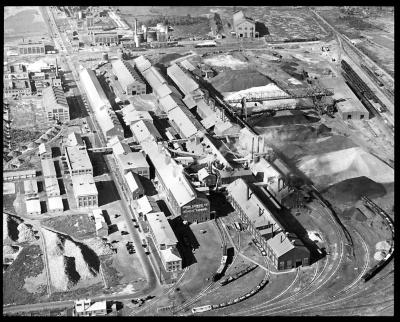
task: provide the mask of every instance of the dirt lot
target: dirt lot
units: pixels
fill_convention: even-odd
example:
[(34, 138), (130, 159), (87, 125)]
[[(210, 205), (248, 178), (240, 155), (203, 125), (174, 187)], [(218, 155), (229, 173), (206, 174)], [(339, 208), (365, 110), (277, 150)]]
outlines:
[(42, 253), (40, 247), (36, 244), (32, 244), (24, 247), (14, 262), (11, 264), (3, 275), (3, 304), (24, 304), (38, 302), (46, 295), (47, 291), (46, 287), (47, 283), (45, 277), (43, 280), (43, 274), (45, 274), (44, 265), (42, 259)]

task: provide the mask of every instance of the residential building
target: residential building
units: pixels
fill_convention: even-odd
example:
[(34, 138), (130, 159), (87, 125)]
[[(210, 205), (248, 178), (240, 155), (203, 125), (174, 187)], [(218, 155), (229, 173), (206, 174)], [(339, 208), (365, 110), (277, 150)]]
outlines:
[(93, 175), (93, 167), (90, 160), (87, 150), (83, 147), (77, 146), (73, 146), (71, 147), (66, 147), (65, 150), (66, 159), (71, 176), (86, 174), (90, 174)]
[[(297, 266), (300, 260), (301, 265), (309, 265), (310, 252), (298, 238), (294, 237), (297, 241), (290, 246), (281, 236), (289, 236), (285, 229), (272, 212), (272, 209), (267, 207), (265, 201), (261, 198), (256, 186), (251, 186), (242, 179), (238, 179), (227, 187), (228, 199), (233, 207), (237, 212), (240, 219), (247, 227), (247, 229), (260, 244), (275, 267), (279, 270), (289, 268), (292, 264)], [(292, 262), (286, 263), (289, 259)], [(290, 236), (295, 236), (292, 232)], [(285, 260), (285, 264), (280, 263)], [(263, 196), (268, 198), (268, 196), (264, 195)]]
[(26, 211), (28, 215), (40, 215), (41, 213), (41, 209), (40, 200), (38, 199), (28, 199), (30, 200), (26, 200)]
[(119, 165), (119, 169), (121, 173), (125, 174), (129, 172), (133, 172), (149, 179), (150, 177), (150, 167), (143, 153), (139, 152), (131, 152), (127, 153), (125, 153), (116, 155), (117, 164)]
[(43, 172), (43, 177), (46, 178), (52, 178), (50, 177), (56, 178), (57, 176), (57, 175), (54, 163), (52, 159), (41, 159), (41, 163)]
[(118, 77), (118, 81), (127, 95), (133, 95), (146, 94), (146, 85), (142, 79), (138, 74), (134, 68), (128, 63), (130, 62), (124, 61), (120, 59), (112, 62), (112, 69), (114, 74)]
[(127, 172), (124, 176), (126, 182), (128, 186), (129, 190), (130, 197), (133, 199), (137, 199), (144, 196), (145, 191), (142, 184), (141, 184), (139, 176), (135, 173), (131, 172)]
[(52, 121), (57, 120), (61, 122), (65, 122), (70, 120), (69, 107), (63, 89), (60, 87), (53, 86), (49, 86), (43, 90), (43, 106), (47, 114), (48, 121)]
[(233, 30), (238, 38), (251, 38), (255, 37), (255, 22), (252, 18), (246, 17), (242, 11), (239, 11), (233, 14)]
[(146, 140), (141, 143), (142, 149), (149, 158), (155, 171), (155, 181), (159, 188), (165, 195), (166, 200), (169, 205), (174, 217), (181, 216), (183, 220), (190, 222), (202, 222), (210, 219), (210, 206), (209, 201), (205, 195), (195, 190), (184, 175), (182, 166), (177, 164), (171, 157), (169, 153), (162, 145), (150, 140)]
[(93, 216), (95, 221), (96, 233), (98, 237), (107, 237), (108, 235), (108, 226), (106, 222), (101, 209), (93, 209), (92, 212)]
[(48, 203), (49, 207), (48, 211), (52, 213), (61, 212), (64, 210), (62, 199), (60, 196), (55, 196), (53, 197), (49, 197), (48, 199)]
[(57, 196), (61, 195), (60, 194), (60, 191), (58, 181), (55, 177), (46, 177), (44, 180), (45, 190), (48, 197)]
[(94, 111), (95, 117), (106, 139), (116, 136), (124, 137), (124, 131), (115, 113), (111, 107), (110, 103), (95, 74), (92, 70), (87, 69), (83, 69), (79, 72), (81, 83), (83, 86), (88, 99), (88, 102)]
[(178, 241), (168, 221), (168, 220), (163, 212), (159, 212), (155, 213), (149, 213), (145, 216), (149, 224), (149, 230), (150, 235), (159, 254), (162, 262), (166, 271), (178, 271), (182, 269), (182, 260), (176, 248)]
[(76, 202), (78, 208), (89, 208), (98, 207), (98, 193), (92, 174), (83, 174), (81, 175), (72, 176), (73, 190)]
[(17, 49), (18, 47), (18, 52), (20, 55), (24, 55), (37, 54), (35, 55), (41, 54), (45, 54), (45, 47), (44, 43), (40, 42), (29, 42), (27, 43), (22, 43), (18, 44)]
[(81, 300), (76, 300), (75, 303), (73, 314), (73, 316), (103, 316), (107, 315), (107, 303), (104, 299), (104, 301), (93, 302), (92, 300), (88, 299), (83, 299)]

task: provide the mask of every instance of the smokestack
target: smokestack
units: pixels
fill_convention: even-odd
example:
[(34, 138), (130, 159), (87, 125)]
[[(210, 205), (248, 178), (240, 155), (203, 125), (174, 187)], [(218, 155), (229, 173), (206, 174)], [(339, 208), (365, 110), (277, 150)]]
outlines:
[(137, 19), (135, 17), (135, 35), (137, 35), (138, 31), (137, 23)]
[(57, 57), (56, 60), (56, 76), (58, 79), (58, 68)]
[(251, 155), (252, 161), (254, 157), (254, 136), (252, 138), (252, 142)]

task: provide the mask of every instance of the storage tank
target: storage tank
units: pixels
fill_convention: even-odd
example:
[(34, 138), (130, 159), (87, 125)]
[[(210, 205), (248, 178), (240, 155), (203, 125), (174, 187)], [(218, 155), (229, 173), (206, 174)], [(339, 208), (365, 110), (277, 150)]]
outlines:
[(157, 32), (153, 30), (148, 30), (147, 33), (147, 42), (152, 42), (157, 40)]
[(144, 36), (143, 33), (139, 33), (141, 34), (136, 34), (134, 35), (134, 39), (136, 47), (140, 47), (140, 46), (144, 40)]
[(144, 35), (144, 41), (147, 41), (147, 26), (145, 25), (143, 25), (142, 24), (141, 29)]
[(83, 19), (83, 13), (84, 12), (80, 11), (78, 13), (78, 19), (81, 19), (79, 20)]
[(108, 53), (107, 52), (103, 52), (102, 56), (103, 60), (104, 61), (108, 62), (109, 60)]

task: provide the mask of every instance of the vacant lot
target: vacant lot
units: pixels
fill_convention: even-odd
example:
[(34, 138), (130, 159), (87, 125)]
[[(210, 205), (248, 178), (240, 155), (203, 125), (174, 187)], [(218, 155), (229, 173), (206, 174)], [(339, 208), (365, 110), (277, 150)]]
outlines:
[(77, 215), (60, 216), (53, 218), (46, 219), (41, 221), (42, 225), (71, 236), (75, 239), (83, 240), (84, 239), (95, 237), (96, 235), (95, 223), (85, 214)]
[(40, 285), (36, 285), (35, 292), (30, 292), (25, 286), (25, 279), (29, 279), (28, 285), (32, 285), (32, 280), (36, 277), (43, 281), (40, 275), (44, 274), (44, 265), (42, 259), (42, 253), (40, 247), (37, 245), (30, 245), (23, 248), (21, 252), (13, 263), (8, 268), (3, 275), (3, 304), (24, 304), (38, 302), (46, 293), (46, 283)]

